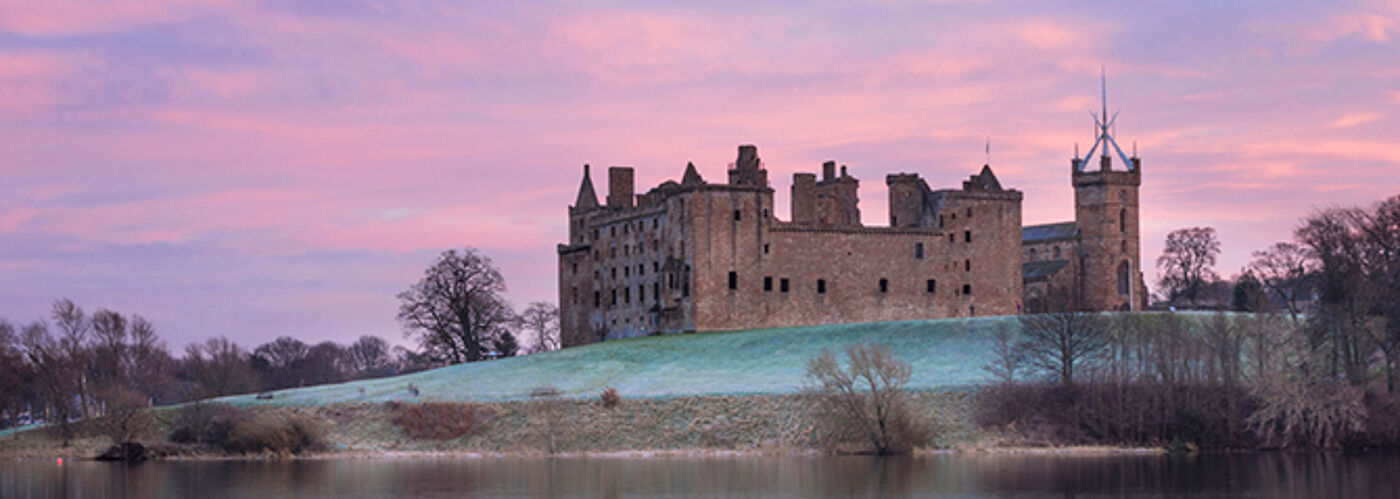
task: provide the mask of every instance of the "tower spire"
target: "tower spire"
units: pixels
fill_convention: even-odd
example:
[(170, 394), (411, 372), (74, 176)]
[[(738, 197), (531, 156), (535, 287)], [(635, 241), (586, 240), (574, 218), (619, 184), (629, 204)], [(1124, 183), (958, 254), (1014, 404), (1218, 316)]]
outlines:
[[(1107, 169), (1109, 164), (1109, 158), (1116, 156), (1121, 160), (1123, 165), (1130, 171), (1135, 169), (1135, 163), (1126, 155), (1113, 137), (1113, 132), (1116, 128), (1116, 121), (1117, 113), (1111, 116), (1108, 115), (1106, 84), (1106, 67), (1101, 65), (1101, 113), (1090, 112), (1095, 122), (1095, 141), (1088, 152), (1084, 157), (1084, 161), (1075, 161), (1075, 171), (1082, 171), (1089, 158), (1093, 157), (1095, 152), (1100, 152), (1104, 168)], [(1103, 151), (1098, 151), (1101, 146)]]

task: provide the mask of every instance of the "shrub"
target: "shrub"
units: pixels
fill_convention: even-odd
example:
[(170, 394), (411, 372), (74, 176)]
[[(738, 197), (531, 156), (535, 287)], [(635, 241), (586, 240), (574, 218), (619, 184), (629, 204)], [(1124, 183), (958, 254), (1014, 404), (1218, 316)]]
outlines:
[(884, 455), (909, 452), (915, 447), (927, 443), (932, 437), (929, 425), (914, 413), (909, 404), (908, 394), (903, 387), (910, 378), (910, 366), (894, 358), (886, 347), (874, 345), (852, 345), (847, 348), (848, 365), (844, 369), (829, 350), (808, 362), (807, 375), (815, 384), (809, 391), (815, 404), (819, 421), (825, 430), (825, 440), (834, 445), (851, 444), (866, 446), (866, 451)]
[(280, 454), (293, 454), (317, 450), (324, 448), (324, 428), (320, 421), (310, 416), (299, 414), (282, 414), (269, 412), (241, 419), (232, 427), (226, 448), (230, 452), (248, 453), (269, 452)]
[(227, 446), (230, 434), (235, 424), (245, 417), (242, 411), (231, 405), (224, 403), (195, 402), (177, 410), (170, 426), (169, 440), (179, 443), (207, 445), (222, 448)]
[(458, 438), (471, 433), (478, 423), (479, 415), (475, 407), (470, 404), (433, 402), (408, 404), (391, 402), (385, 405), (392, 412), (392, 421), (413, 439), (446, 440)]
[(612, 387), (608, 387), (604, 389), (600, 395), (600, 400), (604, 407), (609, 408), (613, 408), (619, 405), (622, 399), (616, 389)]

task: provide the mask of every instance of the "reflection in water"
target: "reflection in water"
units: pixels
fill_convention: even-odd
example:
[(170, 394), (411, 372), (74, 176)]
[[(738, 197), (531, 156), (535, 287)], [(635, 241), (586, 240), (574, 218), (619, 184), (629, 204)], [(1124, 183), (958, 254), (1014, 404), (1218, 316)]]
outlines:
[(968, 496), (1111, 496), (1400, 497), (1400, 454), (1243, 454), (1237, 455), (1158, 456), (945, 455), (891, 458), (857, 457), (584, 458), (489, 458), (340, 459), (281, 462), (159, 462), (130, 465), (90, 462), (0, 461), (0, 497), (193, 497), (201, 499), (228, 497), (424, 497), (443, 496), (614, 497), (676, 494), (708, 496), (875, 497), (945, 494)]

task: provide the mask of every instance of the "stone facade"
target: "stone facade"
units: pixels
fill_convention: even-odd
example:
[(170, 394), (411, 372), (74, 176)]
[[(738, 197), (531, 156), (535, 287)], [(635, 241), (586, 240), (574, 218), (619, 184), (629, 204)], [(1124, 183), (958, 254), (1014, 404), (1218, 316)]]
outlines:
[(1146, 302), (1139, 257), (1138, 188), (1141, 162), (1134, 156), (1128, 171), (1113, 171), (1105, 158), (1098, 171), (1085, 171), (1079, 158), (1072, 165), (1072, 181), (1076, 194), (1076, 221), (1021, 227), (1021, 192), (1003, 187), (988, 165), (955, 189), (932, 189), (915, 173), (888, 174), (889, 226), (866, 226), (861, 223), (857, 180), (834, 162), (823, 163), (821, 173), (794, 173), (790, 192), (791, 220), (783, 222), (773, 215), (774, 192), (755, 146), (743, 145), (728, 172), (728, 183), (708, 183), (688, 164), (680, 182), (666, 181), (641, 195), (634, 194), (632, 167), (609, 167), (607, 204), (599, 204), (587, 164), (575, 203), (569, 207), (569, 242), (558, 246), (562, 345), (567, 346), (658, 333), (1011, 314), (1035, 309), (1052, 290), (1073, 290), (1083, 309), (1142, 309)]
[(1029, 226), (1022, 230), (1023, 280), (1026, 307), (1031, 311), (1040, 311), (1049, 293), (1070, 293), (1074, 304), (1085, 310), (1146, 310), (1148, 296), (1141, 269), (1140, 246), (1139, 188), (1141, 183), (1141, 160), (1135, 156), (1126, 159), (1126, 170), (1113, 170), (1111, 156), (1099, 157), (1099, 170), (1085, 170), (1087, 159), (1071, 159), (1071, 182), (1075, 190), (1075, 221)]
[(754, 146), (744, 145), (729, 171), (727, 184), (709, 184), (688, 164), (681, 182), (667, 181), (641, 195), (633, 195), (632, 168), (609, 168), (607, 205), (599, 205), (587, 165), (575, 204), (569, 208), (569, 242), (559, 246), (561, 336), (566, 347), (615, 338), (661, 333), (1018, 313), (1022, 299), (1020, 242), (1021, 192), (1003, 188), (988, 166), (957, 189), (933, 190), (915, 174), (890, 175), (891, 206), (902, 206), (899, 223), (886, 227), (866, 227), (860, 222), (858, 180), (833, 162), (823, 164), (820, 180), (814, 173), (795, 173), (791, 191), (792, 221), (781, 221), (773, 215), (774, 192)]

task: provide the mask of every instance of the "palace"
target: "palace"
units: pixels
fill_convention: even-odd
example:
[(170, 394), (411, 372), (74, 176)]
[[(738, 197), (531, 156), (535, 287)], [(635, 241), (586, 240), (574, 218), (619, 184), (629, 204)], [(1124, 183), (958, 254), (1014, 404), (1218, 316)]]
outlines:
[[(790, 193), (790, 221), (778, 220), (774, 214), (774, 192), (755, 145), (740, 145), (726, 182), (709, 183), (688, 163), (680, 181), (667, 181), (639, 195), (634, 192), (634, 168), (613, 166), (607, 170), (608, 197), (600, 204), (587, 164), (576, 199), (569, 209), (569, 242), (558, 246), (561, 341), (566, 347), (625, 337), (665, 333), (1010, 314), (1039, 311), (1053, 293), (1073, 295), (1075, 307), (1088, 310), (1137, 310), (1145, 308), (1147, 295), (1140, 268), (1138, 189), (1141, 179), (1140, 158), (1126, 156), (1110, 134), (1112, 121), (1100, 120), (1097, 140), (1085, 158), (1072, 158), (1070, 175), (1075, 194), (1075, 221), (1022, 227), (1022, 192), (1004, 187), (987, 164), (958, 188), (932, 189), (917, 173), (888, 174), (889, 226), (863, 226), (858, 205), (858, 180), (833, 161), (824, 162), (820, 173), (794, 173)], [(1102, 147), (1098, 170), (1086, 169), (1090, 158)], [(1115, 171), (1113, 157), (1120, 158), (1123, 168)]]

